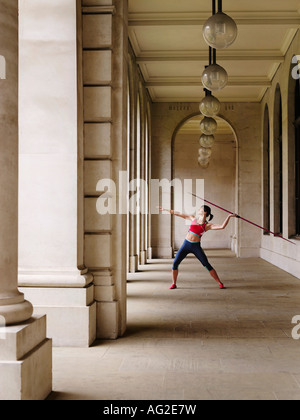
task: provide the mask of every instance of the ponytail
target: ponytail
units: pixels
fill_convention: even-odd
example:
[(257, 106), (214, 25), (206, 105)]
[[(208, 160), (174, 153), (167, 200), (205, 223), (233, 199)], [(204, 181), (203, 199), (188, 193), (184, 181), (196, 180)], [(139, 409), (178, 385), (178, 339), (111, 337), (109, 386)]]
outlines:
[(211, 221), (214, 217), (215, 216), (211, 214), (211, 208), (208, 206), (204, 205), (203, 207), (205, 214), (206, 212), (206, 216), (208, 219), (208, 221)]

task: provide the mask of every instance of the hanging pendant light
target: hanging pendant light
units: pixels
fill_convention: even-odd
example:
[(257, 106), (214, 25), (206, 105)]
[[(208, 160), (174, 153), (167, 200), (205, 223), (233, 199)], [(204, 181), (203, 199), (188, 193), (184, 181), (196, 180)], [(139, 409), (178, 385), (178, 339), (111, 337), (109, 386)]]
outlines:
[(221, 90), (227, 85), (228, 81), (228, 75), (225, 69), (219, 65), (218, 64), (214, 64), (206, 68), (202, 75), (202, 82), (205, 87), (206, 88), (211, 91), (217, 91)]
[[(229, 16), (222, 11), (222, 0), (218, 0), (218, 13), (213, 13), (213, 15), (208, 19), (203, 28), (203, 33), (204, 39), (209, 46), (216, 49), (225, 49), (232, 45), (236, 39), (238, 31), (237, 26), (234, 20)], [(213, 11), (215, 11), (215, 0), (213, 0)]]
[(205, 169), (207, 169), (209, 165), (209, 159), (205, 159), (205, 158), (199, 157), (198, 160), (199, 167), (200, 166)]
[(200, 123), (200, 130), (201, 130), (203, 134), (210, 135), (214, 134), (216, 131), (218, 126), (216, 120), (212, 118), (208, 117), (204, 117)]
[(212, 135), (208, 135), (202, 134), (199, 140), (200, 144), (200, 146), (206, 148), (210, 148), (214, 145), (215, 141), (215, 137)]
[[(227, 85), (228, 81), (228, 75), (225, 69), (216, 63), (216, 51), (217, 50), (213, 49), (213, 63), (206, 67), (202, 75), (202, 82), (205, 88), (211, 91), (217, 91), (221, 90)], [(210, 58), (211, 56), (211, 46), (210, 48)]]
[(213, 96), (211, 92), (206, 89), (205, 90), (205, 96), (202, 100), (200, 104), (199, 109), (202, 115), (206, 117), (216, 117), (219, 113), (221, 108), (221, 104), (219, 100), (215, 97)]
[(212, 148), (207, 148), (201, 147), (199, 150), (199, 157), (202, 157), (204, 159), (209, 159), (211, 157), (212, 153)]

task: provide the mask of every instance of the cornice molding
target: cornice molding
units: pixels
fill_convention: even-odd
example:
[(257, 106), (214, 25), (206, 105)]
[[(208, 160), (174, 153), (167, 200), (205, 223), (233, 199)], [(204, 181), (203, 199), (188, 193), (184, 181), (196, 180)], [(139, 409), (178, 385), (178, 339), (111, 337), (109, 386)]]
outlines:
[(116, 11), (116, 10), (115, 6), (85, 6), (83, 7), (82, 8), (82, 13), (85, 14), (110, 14), (114, 15)]
[[(165, 13), (161, 12), (157, 13), (148, 12), (144, 13), (129, 13), (129, 26), (176, 26), (185, 25), (196, 26), (203, 25), (211, 15), (207, 13), (195, 12), (177, 12)], [(242, 13), (244, 12), (230, 12), (230, 16), (236, 21), (237, 25), (294, 25), (298, 27), (300, 26), (300, 16), (298, 10), (293, 11), (286, 11), (260, 12), (262, 11)]]
[[(147, 88), (154, 87), (165, 87), (188, 86), (194, 86), (201, 87), (202, 85), (201, 77), (186, 77), (156, 77), (151, 77), (147, 80), (145, 82)], [(247, 86), (254, 87), (271, 87), (271, 80), (265, 77), (255, 76), (229, 76), (227, 87), (232, 87)]]
[[(172, 53), (164, 51), (157, 51), (145, 52), (141, 51), (136, 59), (137, 64), (141, 64), (149, 62), (178, 62), (182, 61), (186, 62), (190, 61), (207, 62), (208, 58), (208, 54), (207, 50), (203, 51), (194, 51), (172, 51)], [(218, 52), (218, 60), (227, 61), (270, 61), (278, 63), (284, 62), (284, 56), (281, 51), (267, 50), (230, 50)]]

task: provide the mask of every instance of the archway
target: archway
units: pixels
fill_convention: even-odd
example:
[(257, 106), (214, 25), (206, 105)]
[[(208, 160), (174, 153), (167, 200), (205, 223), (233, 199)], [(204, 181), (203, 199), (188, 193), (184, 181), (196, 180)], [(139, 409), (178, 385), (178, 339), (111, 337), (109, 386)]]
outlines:
[(273, 215), (274, 219), (274, 232), (278, 234), (283, 234), (283, 153), (282, 134), (283, 130), (282, 121), (282, 102), (281, 91), (279, 83), (276, 88), (275, 94), (274, 107), (274, 128), (273, 151), (274, 169), (273, 173), (274, 181), (274, 211)]
[(291, 64), (290, 68), (289, 77), (288, 102), (288, 194), (287, 198), (289, 214), (288, 215), (288, 236), (300, 236), (300, 86), (298, 77), (294, 78), (293, 70), (294, 64)]
[[(238, 172), (238, 158), (237, 137), (235, 131), (229, 122), (220, 116), (216, 118), (218, 125), (218, 129), (215, 135), (215, 143), (212, 149), (212, 154), (208, 168), (205, 169), (198, 165), (198, 151), (200, 147), (199, 140), (201, 135), (200, 124), (203, 117), (200, 113), (188, 117), (181, 122), (174, 132), (172, 143), (172, 180), (179, 179), (182, 181), (188, 179), (192, 180), (194, 189), (197, 179), (204, 179), (204, 190), (205, 198), (231, 211), (238, 212), (238, 192), (237, 188)], [(233, 250), (236, 254), (238, 253), (237, 232), (237, 224), (233, 223), (226, 230), (216, 233), (207, 235), (203, 237), (203, 246), (210, 249), (219, 248), (224, 248)], [(177, 250), (186, 234), (186, 225), (179, 219), (175, 217), (172, 221), (172, 244), (173, 250)], [(213, 211), (215, 224), (222, 222), (226, 217), (226, 213), (214, 206)], [(178, 206), (182, 207), (182, 203), (178, 202), (183, 198), (176, 196), (173, 190), (172, 203), (174, 209)]]
[[(270, 126), (269, 109), (266, 104), (264, 113), (263, 132), (263, 214), (264, 226), (269, 230), (271, 229), (270, 224)], [(267, 234), (267, 232), (264, 233)]]

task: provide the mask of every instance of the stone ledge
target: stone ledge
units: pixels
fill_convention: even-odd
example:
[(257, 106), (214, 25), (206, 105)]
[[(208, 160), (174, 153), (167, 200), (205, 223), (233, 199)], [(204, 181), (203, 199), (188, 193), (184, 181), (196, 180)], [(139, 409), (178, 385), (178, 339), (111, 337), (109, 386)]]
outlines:
[(1, 336), (0, 343), (0, 354), (1, 362), (6, 361), (16, 361), (20, 360), (43, 340), (46, 338), (46, 315), (33, 316), (30, 320), (19, 325), (4, 327), (0, 327)]
[(86, 348), (92, 345), (96, 338), (96, 301), (94, 303), (88, 306), (67, 306), (63, 307), (47, 306), (34, 306), (34, 314), (39, 314), (43, 313), (47, 315), (47, 331), (48, 335), (53, 341), (53, 346), (58, 347), (79, 347)]
[(52, 392), (52, 340), (46, 339), (25, 356), (24, 360), (16, 361), (8, 361), (0, 362), (0, 400), (44, 400)]
[(27, 299), (31, 302), (33, 306), (49, 306), (64, 307), (69, 306), (76, 307), (87, 306), (93, 303), (94, 299), (94, 286), (95, 285), (91, 284), (84, 288), (50, 288), (36, 287), (31, 287), (19, 288), (19, 290), (23, 292)]

